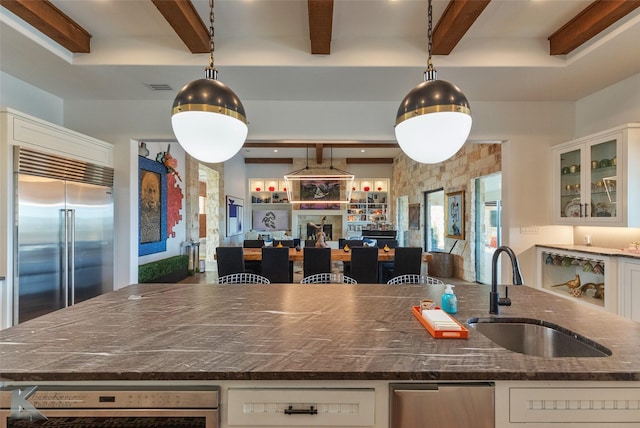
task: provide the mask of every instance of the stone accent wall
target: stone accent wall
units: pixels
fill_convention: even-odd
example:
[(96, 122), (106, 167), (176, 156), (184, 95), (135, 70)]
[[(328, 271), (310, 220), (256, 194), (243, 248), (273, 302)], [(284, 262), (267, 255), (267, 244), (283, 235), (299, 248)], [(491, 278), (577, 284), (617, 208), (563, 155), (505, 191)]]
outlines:
[[(222, 244), (220, 238), (224, 239), (224, 213), (225, 205), (223, 188), (224, 188), (223, 172), (224, 164), (202, 164), (207, 176), (207, 204), (206, 208), (207, 214), (207, 239), (205, 245), (200, 247), (200, 257), (205, 259), (207, 272), (216, 269), (217, 265), (214, 258), (215, 248)], [(185, 192), (186, 234), (187, 240), (199, 241), (199, 189), (200, 163), (191, 156), (186, 156)]]
[[(463, 279), (467, 281), (475, 281), (475, 228), (473, 222), (474, 216), (474, 179), (483, 176), (501, 171), (501, 144), (480, 144), (466, 143), (456, 155), (443, 163), (435, 164), (420, 164), (401, 154), (394, 159), (393, 176), (391, 181), (392, 193), (396, 199), (407, 194), (410, 204), (420, 204), (420, 230), (409, 230), (409, 246), (423, 246), (424, 238), (424, 192), (443, 188), (446, 193), (465, 190), (465, 225), (464, 240), (458, 241), (452, 252), (454, 256), (454, 277)], [(448, 250), (455, 244), (454, 240), (446, 238), (444, 247)]]

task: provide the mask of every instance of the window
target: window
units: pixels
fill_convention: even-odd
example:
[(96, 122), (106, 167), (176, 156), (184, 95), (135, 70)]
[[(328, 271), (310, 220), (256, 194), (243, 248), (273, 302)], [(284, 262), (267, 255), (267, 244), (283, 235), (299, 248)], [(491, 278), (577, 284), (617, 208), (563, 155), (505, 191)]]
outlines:
[(425, 247), (426, 251), (444, 251), (445, 241), (445, 220), (444, 191), (441, 187), (441, 189), (425, 192), (425, 235)]

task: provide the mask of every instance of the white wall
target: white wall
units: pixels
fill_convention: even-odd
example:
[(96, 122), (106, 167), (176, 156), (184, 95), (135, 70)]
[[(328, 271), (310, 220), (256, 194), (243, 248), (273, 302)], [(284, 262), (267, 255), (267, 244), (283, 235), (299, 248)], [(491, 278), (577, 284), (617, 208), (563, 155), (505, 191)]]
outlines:
[[(234, 196), (244, 199), (243, 213), (244, 221), (243, 227), (245, 232), (249, 231), (251, 223), (250, 200), (249, 192), (247, 193), (248, 181), (245, 168), (244, 159), (240, 154), (237, 154), (225, 163), (224, 168), (224, 194), (220, 194), (221, 198), (220, 206), (224, 208), (224, 213), (226, 213), (226, 196)], [(226, 236), (226, 214), (221, 215), (220, 234), (220, 245), (241, 246), (244, 239), (244, 235)]]
[(28, 114), (57, 125), (64, 126), (64, 120), (63, 100), (55, 96), (36, 87), (22, 81), (10, 75), (0, 71), (0, 106), (10, 107), (18, 111)]
[[(576, 102), (575, 138), (598, 132), (627, 123), (640, 122), (640, 74), (633, 76), (590, 95)], [(640, 228), (575, 227), (573, 239), (576, 245), (583, 245), (585, 235), (591, 235), (592, 245), (613, 248), (626, 248), (630, 242), (640, 241)], [(640, 183), (635, 183), (636, 188)], [(634, 183), (630, 183), (631, 188)]]
[(576, 103), (575, 134), (574, 138), (580, 137), (632, 122), (640, 122), (640, 74), (637, 74), (581, 99)]

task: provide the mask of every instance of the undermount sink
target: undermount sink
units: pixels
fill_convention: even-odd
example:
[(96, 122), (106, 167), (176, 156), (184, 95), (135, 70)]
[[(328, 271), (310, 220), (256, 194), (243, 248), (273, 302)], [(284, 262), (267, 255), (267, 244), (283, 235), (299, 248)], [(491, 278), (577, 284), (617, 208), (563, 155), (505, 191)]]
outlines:
[(546, 357), (606, 357), (612, 354), (609, 349), (587, 338), (562, 327), (542, 320), (523, 318), (470, 318), (467, 323), (472, 327), (498, 345), (511, 351), (533, 356)]

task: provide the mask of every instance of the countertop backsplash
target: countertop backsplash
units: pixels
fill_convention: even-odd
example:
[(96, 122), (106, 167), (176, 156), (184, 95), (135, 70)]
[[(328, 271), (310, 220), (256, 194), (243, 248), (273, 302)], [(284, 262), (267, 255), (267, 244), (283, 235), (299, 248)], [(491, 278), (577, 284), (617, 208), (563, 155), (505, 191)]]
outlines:
[(576, 246), (585, 245), (587, 237), (590, 237), (591, 246), (598, 247), (603, 247), (615, 249), (629, 249), (629, 244), (636, 242), (640, 242), (640, 228), (601, 227), (587, 226), (576, 226), (574, 229), (574, 243)]

